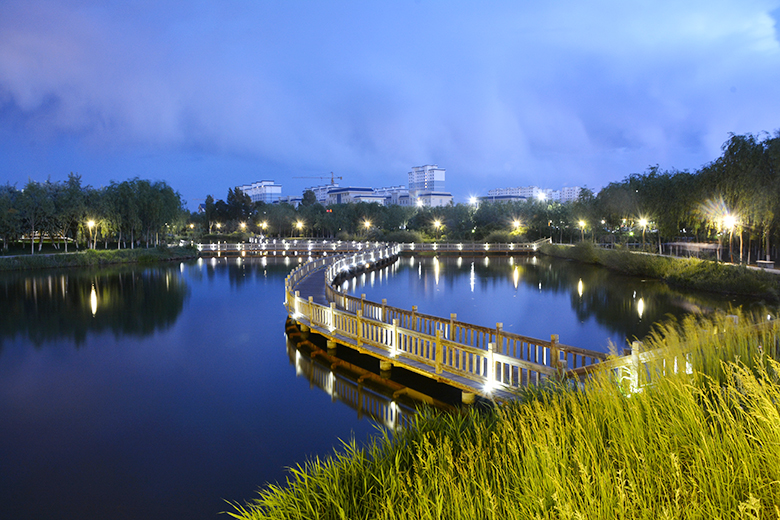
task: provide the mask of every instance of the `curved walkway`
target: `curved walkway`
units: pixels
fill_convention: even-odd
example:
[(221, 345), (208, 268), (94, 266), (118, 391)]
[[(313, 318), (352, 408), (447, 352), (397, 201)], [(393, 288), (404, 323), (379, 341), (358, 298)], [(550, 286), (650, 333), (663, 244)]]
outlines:
[(379, 244), (358, 254), (331, 256), (310, 261), (296, 269), (287, 277), (285, 305), (294, 320), (333, 341), (349, 346), (379, 359), (383, 369), (398, 366), (461, 389), (464, 393), (464, 401), (468, 401), (478, 394), (488, 398), (510, 399), (519, 387), (554, 377), (563, 377), (569, 370), (604, 361), (605, 354), (558, 343), (556, 336), (543, 340), (502, 331), (500, 324), (493, 329), (458, 321), (454, 313), (449, 319), (417, 313), (414, 307), (410, 311), (346, 295), (333, 288), (332, 281), (393, 261), (402, 250), (400, 245)]

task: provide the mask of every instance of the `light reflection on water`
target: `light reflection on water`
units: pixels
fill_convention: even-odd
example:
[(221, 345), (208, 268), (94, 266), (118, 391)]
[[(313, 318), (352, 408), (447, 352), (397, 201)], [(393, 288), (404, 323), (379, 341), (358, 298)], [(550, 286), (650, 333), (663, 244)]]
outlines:
[(622, 275), (599, 267), (541, 256), (519, 256), (512, 257), (402, 257), (392, 270), (385, 269), (385, 278), (370, 284), (359, 283), (351, 285), (351, 294), (365, 293), (369, 300), (378, 301), (385, 297), (390, 305), (408, 309), (417, 304), (419, 312), (441, 316), (456, 313), (459, 320), (490, 327), (503, 322), (505, 330), (542, 339), (558, 334), (562, 343), (595, 350), (608, 351), (611, 343), (621, 348), (628, 341), (646, 336), (655, 323), (674, 318), (742, 305), (751, 312), (763, 309), (762, 303), (747, 299), (672, 289), (661, 282)]

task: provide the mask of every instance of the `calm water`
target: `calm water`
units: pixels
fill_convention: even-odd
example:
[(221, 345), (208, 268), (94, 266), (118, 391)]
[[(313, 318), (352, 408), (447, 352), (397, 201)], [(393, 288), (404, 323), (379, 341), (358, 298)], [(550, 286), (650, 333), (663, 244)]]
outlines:
[[(332, 452), (342, 438), (364, 440), (376, 430), (369, 420), (359, 420), (356, 412), (296, 375), (284, 334), (283, 282), (292, 265), (225, 259), (164, 267), (6, 275), (0, 281), (0, 517), (56, 519), (217, 519), (228, 507), (224, 500), (242, 502), (252, 499), (262, 483), (285, 479), (285, 468)], [(97, 308), (92, 314), (92, 288)]]
[[(374, 424), (306, 379), (300, 356), (288, 347), (284, 334), (283, 282), (293, 263), (215, 259), (160, 267), (129, 267), (95, 271), (76, 270), (0, 276), (0, 499), (2, 518), (90, 519), (214, 519), (228, 507), (224, 500), (246, 502), (266, 482), (284, 481), (286, 468), (332, 452), (342, 438), (363, 441), (376, 433)], [(556, 332), (564, 343), (605, 350), (609, 339), (618, 344), (627, 337), (644, 335), (652, 322), (666, 315), (729, 305), (727, 299), (682, 294), (655, 283), (620, 276), (594, 267), (542, 258), (404, 259), (391, 267), (348, 283), (349, 291), (400, 306), (418, 305), (421, 312), (447, 315), (455, 311), (462, 320), (489, 325), (502, 321), (506, 329), (544, 338)]]
[(547, 257), (525, 256), (511, 257), (407, 257), (379, 272), (365, 274), (345, 283), (342, 289), (356, 296), (366, 294), (367, 299), (379, 302), (385, 297), (389, 304), (408, 309), (417, 304), (419, 312), (447, 317), (454, 312), (461, 321), (492, 327), (501, 322), (505, 330), (542, 339), (549, 339), (552, 334), (558, 334), (562, 343), (608, 353), (610, 342), (622, 348), (628, 340), (645, 337), (654, 323), (690, 313), (706, 313), (735, 306), (763, 312), (764, 308), (760, 302), (712, 294), (671, 289), (661, 282), (622, 275), (595, 266)]

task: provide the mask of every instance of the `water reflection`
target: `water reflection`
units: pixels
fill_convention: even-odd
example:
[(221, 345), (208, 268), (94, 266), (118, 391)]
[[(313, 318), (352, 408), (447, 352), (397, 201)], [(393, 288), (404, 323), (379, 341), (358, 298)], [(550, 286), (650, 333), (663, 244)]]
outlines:
[(28, 339), (38, 347), (48, 341), (65, 337), (73, 339), (77, 344), (82, 344), (89, 332), (111, 331), (116, 335), (131, 335), (144, 336), (158, 330), (163, 330), (173, 324), (182, 310), (188, 291), (180, 272), (167, 268), (150, 267), (145, 269), (119, 268), (95, 270), (71, 270), (38, 274), (20, 273), (4, 273), (0, 278), (0, 341), (18, 336)]
[[(741, 298), (674, 289), (661, 282), (626, 276), (595, 266), (541, 256), (518, 256), (513, 257), (456, 258), (452, 257), (402, 259), (398, 269), (388, 279), (373, 286), (371, 291), (364, 291), (360, 284), (352, 287), (355, 292), (366, 292), (369, 299), (376, 301), (387, 298), (388, 304), (408, 308), (416, 304), (421, 312), (443, 316), (455, 311), (461, 320), (492, 327), (497, 322), (502, 322), (507, 330), (544, 339), (553, 334), (561, 334), (561, 342), (606, 351), (610, 340), (619, 346), (632, 339), (646, 337), (654, 324), (694, 313), (705, 313), (741, 305), (748, 311), (764, 311), (763, 303)], [(414, 270), (414, 280), (404, 281), (404, 271)]]

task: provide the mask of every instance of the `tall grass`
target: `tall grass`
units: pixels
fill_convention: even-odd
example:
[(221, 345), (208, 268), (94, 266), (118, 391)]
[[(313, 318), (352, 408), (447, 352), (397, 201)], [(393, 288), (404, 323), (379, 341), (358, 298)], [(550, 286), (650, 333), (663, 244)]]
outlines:
[(676, 258), (636, 253), (625, 250), (606, 250), (598, 248), (588, 242), (582, 242), (573, 247), (545, 244), (541, 246), (541, 251), (546, 255), (572, 259), (583, 262), (596, 264), (627, 274), (663, 280), (673, 286), (716, 292), (754, 296), (773, 301), (780, 301), (780, 277), (766, 272), (745, 267), (725, 264), (693, 258)]
[[(601, 371), (577, 391), (564, 384), (528, 393), (520, 400), (494, 408), (447, 415), (420, 413), (413, 427), (391, 436), (387, 434), (363, 449), (351, 442), (331, 458), (314, 460), (291, 471), (286, 485), (267, 485), (250, 505), (234, 505), (234, 518), (310, 519), (464, 519), (763, 518), (780, 518), (780, 365), (763, 351), (776, 349), (780, 328), (774, 321), (762, 330), (733, 324), (727, 319), (704, 322), (692, 320), (658, 331), (644, 345), (649, 349), (666, 348), (667, 364), (648, 365), (647, 372), (655, 375), (643, 390), (628, 397), (610, 371)], [(686, 356), (692, 372), (669, 373), (669, 356)]]

